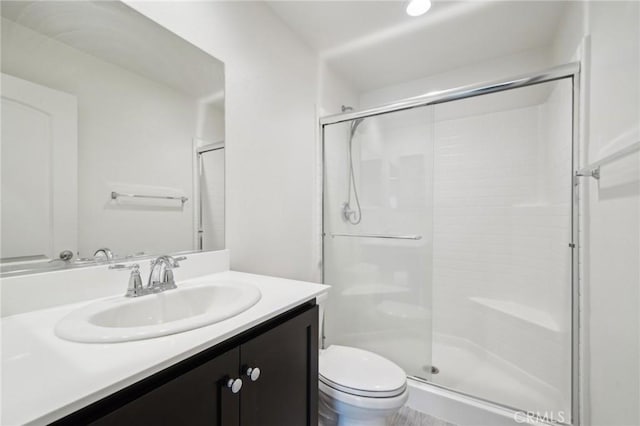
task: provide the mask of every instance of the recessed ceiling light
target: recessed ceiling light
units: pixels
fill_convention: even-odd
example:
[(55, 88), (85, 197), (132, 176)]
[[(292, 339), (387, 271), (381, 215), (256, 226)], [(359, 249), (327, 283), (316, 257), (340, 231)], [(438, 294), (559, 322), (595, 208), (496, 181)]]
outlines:
[(416, 17), (424, 14), (430, 9), (431, 5), (431, 0), (410, 0), (409, 4), (407, 5), (406, 12), (408, 15)]

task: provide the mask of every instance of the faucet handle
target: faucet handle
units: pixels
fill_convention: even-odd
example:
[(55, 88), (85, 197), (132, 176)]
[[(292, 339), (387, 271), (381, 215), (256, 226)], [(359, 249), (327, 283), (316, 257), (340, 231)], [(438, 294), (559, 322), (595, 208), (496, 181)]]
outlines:
[(115, 264), (109, 266), (108, 269), (119, 270), (138, 270), (139, 272), (139, 264), (132, 264), (128, 265), (124, 264)]
[(94, 260), (102, 262), (110, 262), (114, 259), (114, 255), (112, 251), (110, 249), (105, 247), (106, 248), (101, 248), (95, 251), (93, 256)]
[(137, 297), (143, 295), (144, 293), (143, 285), (139, 269), (139, 265), (137, 264), (126, 265), (122, 264), (110, 265), (108, 269), (123, 270), (131, 270), (127, 291), (124, 297)]
[(172, 265), (175, 269), (175, 267), (180, 267), (180, 264), (177, 262), (185, 260), (188, 258), (185, 256), (180, 256), (175, 258), (171, 257), (170, 256), (170, 260), (172, 260)]
[(173, 257), (168, 255), (164, 255), (150, 261), (151, 266), (155, 266), (158, 262), (163, 261), (167, 263), (171, 268), (175, 268), (180, 267), (179, 261), (187, 260), (187, 256)]

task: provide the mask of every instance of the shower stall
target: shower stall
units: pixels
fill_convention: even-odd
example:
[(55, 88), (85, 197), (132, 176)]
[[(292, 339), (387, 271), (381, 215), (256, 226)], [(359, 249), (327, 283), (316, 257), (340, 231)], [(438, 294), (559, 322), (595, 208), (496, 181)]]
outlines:
[(327, 305), (324, 331), (325, 345), (340, 344), (362, 348), (381, 354), (402, 367), (411, 379), (452, 391), (507, 410), (526, 412), (559, 423), (578, 424), (578, 299), (577, 198), (574, 188), (577, 148), (578, 64), (569, 64), (543, 72), (509, 80), (442, 91), (367, 110), (349, 112), (322, 118), (323, 178), (323, 280), (332, 287)]

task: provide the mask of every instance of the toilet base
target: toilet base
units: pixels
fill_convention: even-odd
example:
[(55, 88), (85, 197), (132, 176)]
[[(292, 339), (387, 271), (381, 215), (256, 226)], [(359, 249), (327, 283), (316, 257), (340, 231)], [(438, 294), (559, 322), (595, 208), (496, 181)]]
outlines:
[(408, 398), (408, 393), (407, 389), (403, 394), (393, 398), (394, 404), (389, 404), (385, 407), (370, 407), (366, 408), (333, 398), (322, 391), (322, 385), (321, 387), (318, 403), (319, 409), (319, 426), (387, 426), (390, 419), (404, 404)]

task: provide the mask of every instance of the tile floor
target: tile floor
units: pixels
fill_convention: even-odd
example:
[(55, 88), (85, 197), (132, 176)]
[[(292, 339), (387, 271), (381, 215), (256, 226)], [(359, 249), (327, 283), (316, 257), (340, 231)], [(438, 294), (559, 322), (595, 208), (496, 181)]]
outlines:
[(456, 425), (417, 411), (405, 406), (401, 408), (399, 412), (391, 419), (390, 426), (456, 426)]

